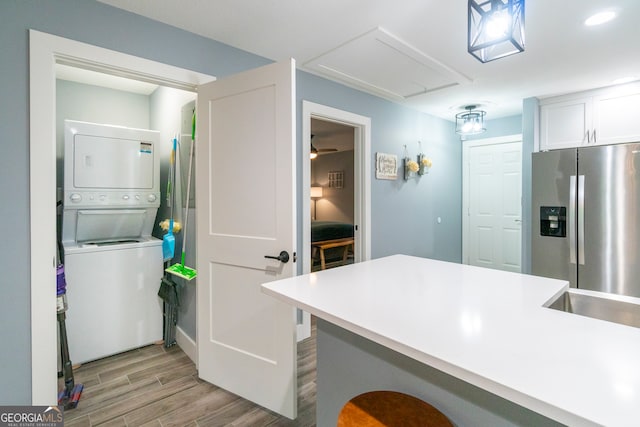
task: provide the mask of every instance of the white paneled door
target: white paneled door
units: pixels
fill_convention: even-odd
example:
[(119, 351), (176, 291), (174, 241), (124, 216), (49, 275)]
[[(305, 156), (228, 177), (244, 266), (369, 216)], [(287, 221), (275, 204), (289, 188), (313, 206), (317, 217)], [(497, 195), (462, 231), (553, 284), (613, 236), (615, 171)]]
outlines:
[(465, 199), (467, 219), (466, 252), (468, 264), (509, 271), (520, 272), (521, 266), (521, 142), (511, 142), (482, 145), (474, 145), (467, 148), (467, 174)]
[[(199, 376), (207, 381), (290, 418), (295, 418), (297, 397), (295, 309), (262, 293), (260, 287), (262, 283), (293, 276), (295, 272), (295, 229), (295, 62), (291, 60), (248, 71), (199, 87), (197, 113), (197, 249), (198, 288), (197, 293), (197, 333)], [(264, 257), (277, 256), (283, 253), (281, 260)]]

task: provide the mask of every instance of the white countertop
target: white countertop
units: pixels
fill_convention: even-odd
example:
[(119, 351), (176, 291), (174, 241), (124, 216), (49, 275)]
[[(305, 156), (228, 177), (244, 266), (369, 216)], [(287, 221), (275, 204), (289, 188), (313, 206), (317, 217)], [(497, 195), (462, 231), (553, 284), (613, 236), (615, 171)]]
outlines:
[[(544, 304), (568, 288), (568, 282), (401, 255), (388, 257), (264, 284), (263, 292), (371, 340), (548, 417), (569, 425), (638, 425), (640, 418), (640, 329), (545, 308)], [(624, 297), (632, 302), (640, 300)]]

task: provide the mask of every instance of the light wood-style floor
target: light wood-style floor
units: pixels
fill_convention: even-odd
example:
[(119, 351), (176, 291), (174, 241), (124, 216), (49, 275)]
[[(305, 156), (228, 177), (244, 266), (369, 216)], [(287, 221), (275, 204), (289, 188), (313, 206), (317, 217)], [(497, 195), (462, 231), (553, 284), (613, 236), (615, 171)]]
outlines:
[(167, 349), (160, 345), (149, 346), (85, 364), (74, 371), (75, 382), (84, 384), (84, 390), (77, 408), (65, 412), (65, 426), (191, 426), (315, 426), (316, 390), (316, 353), (315, 322), (312, 322), (312, 336), (298, 344), (298, 418), (294, 421), (289, 420), (224, 390), (199, 379), (194, 364), (178, 346)]

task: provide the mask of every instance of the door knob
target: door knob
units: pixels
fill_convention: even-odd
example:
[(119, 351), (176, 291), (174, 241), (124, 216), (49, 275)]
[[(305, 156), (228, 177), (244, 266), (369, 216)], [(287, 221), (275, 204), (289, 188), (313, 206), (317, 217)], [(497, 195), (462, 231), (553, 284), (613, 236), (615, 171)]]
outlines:
[(279, 255), (277, 256), (273, 256), (265, 255), (265, 258), (278, 260), (283, 263), (287, 263), (288, 262), (290, 258), (288, 252), (286, 251), (281, 251)]

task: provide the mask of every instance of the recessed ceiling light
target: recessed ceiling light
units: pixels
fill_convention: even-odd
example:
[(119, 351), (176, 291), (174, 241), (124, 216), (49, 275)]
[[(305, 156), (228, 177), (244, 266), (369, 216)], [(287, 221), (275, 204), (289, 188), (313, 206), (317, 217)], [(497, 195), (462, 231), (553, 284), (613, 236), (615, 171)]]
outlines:
[(615, 18), (616, 13), (612, 11), (603, 11), (605, 12), (600, 12), (591, 16), (585, 20), (585, 25), (590, 26), (594, 26), (602, 24), (607, 22)]

